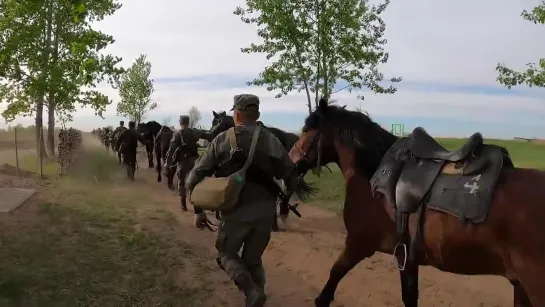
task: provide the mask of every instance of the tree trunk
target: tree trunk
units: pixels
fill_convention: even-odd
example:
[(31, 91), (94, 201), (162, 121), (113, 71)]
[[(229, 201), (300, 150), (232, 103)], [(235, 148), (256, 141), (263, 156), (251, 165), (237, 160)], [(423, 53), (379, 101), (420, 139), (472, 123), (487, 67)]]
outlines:
[(48, 120), (47, 143), (47, 148), (50, 156), (53, 157), (55, 156), (55, 108), (56, 110), (54, 98), (51, 91), (49, 96), (48, 109)]
[(36, 133), (37, 154), (39, 158), (41, 154), (42, 159), (46, 159), (48, 158), (44, 143), (43, 128), (43, 113), (44, 103), (43, 94), (42, 97), (38, 99), (38, 101), (36, 105), (36, 115), (35, 119)]
[(50, 24), (52, 24), (55, 18), (55, 25), (53, 41), (51, 53), (51, 64), (49, 67), (54, 69), (50, 69), (50, 83), (48, 89), (48, 122), (47, 145), (48, 150), (51, 157), (55, 157), (55, 112), (57, 108), (56, 104), (55, 95), (57, 88), (58, 80), (59, 76), (56, 70), (56, 66), (58, 61), (59, 53), (59, 37), (61, 33), (62, 29), (61, 19), (59, 15), (60, 14), (56, 14), (54, 19), (51, 14)]
[(39, 91), (37, 96), (36, 113), (36, 117), (35, 117), (37, 153), (39, 158), (41, 156), (42, 159), (47, 159), (48, 157), (45, 148), (43, 130), (43, 116), (45, 88), (45, 81), (47, 77), (47, 71), (51, 45), (52, 33), (52, 4), (53, 3), (49, 2), (47, 8), (45, 41), (43, 46), (44, 52), (41, 65), (42, 63), (44, 70), (40, 73), (42, 74), (41, 78), (44, 84), (40, 85), (43, 87)]
[(320, 100), (319, 93), (319, 84), (321, 73), (321, 59), (322, 55), (321, 34), (322, 36), (321, 29), (321, 10), (323, 9), (320, 1), (316, 0), (314, 4), (315, 12), (315, 16), (317, 24), (317, 43), (318, 47), (316, 51), (317, 53), (317, 66), (315, 86), (315, 107), (318, 108), (319, 98)]

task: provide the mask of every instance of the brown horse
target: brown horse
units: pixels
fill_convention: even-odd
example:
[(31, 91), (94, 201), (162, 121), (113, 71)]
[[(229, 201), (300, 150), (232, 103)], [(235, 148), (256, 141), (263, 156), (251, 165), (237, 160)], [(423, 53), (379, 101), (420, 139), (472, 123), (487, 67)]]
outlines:
[(340, 281), (356, 264), (378, 251), (395, 255), (393, 259), (400, 270), (404, 306), (418, 306), (418, 265), (430, 265), (447, 272), (471, 275), (500, 275), (508, 279), (514, 287), (514, 307), (545, 306), (545, 223), (545, 172), (531, 169), (514, 168), (506, 150), (498, 146), (482, 144), (482, 137), (477, 133), (458, 151), (448, 152), (418, 127), (410, 137), (400, 139), (386, 131), (364, 114), (332, 105), (322, 99), (317, 109), (306, 119), (302, 134), (290, 153), (290, 157), (303, 174), (311, 168), (332, 162), (338, 164), (346, 180), (346, 192), (343, 216), (347, 234), (344, 250), (331, 269), (329, 279), (315, 302), (315, 306), (329, 306)]

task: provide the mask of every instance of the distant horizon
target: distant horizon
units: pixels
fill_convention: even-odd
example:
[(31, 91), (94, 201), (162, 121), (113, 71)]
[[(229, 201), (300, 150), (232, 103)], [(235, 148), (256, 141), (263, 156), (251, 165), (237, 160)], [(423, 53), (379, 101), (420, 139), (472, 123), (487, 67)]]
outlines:
[[(529, 138), (521, 136), (516, 136), (508, 138), (501, 138), (495, 137), (489, 138), (484, 135), (485, 140), (519, 140), (521, 141), (528, 140), (545, 141), (545, 139), (537, 138)], [(432, 135), (436, 138), (443, 139), (466, 139), (470, 136), (465, 137), (444, 135), (440, 136), (436, 136)], [(19, 128), (15, 126), (10, 126), (7, 128), (0, 128), (0, 132), (6, 133), (11, 131), (7, 129)], [(22, 125), (18, 127), (28, 131), (29, 128), (34, 128), (36, 125)], [(85, 133), (91, 133), (93, 129), (88, 130), (82, 129), (77, 129)], [(297, 134), (301, 131), (284, 131)], [(59, 130), (63, 128), (59, 126), (55, 126), (55, 130)], [(393, 132), (385, 127), (382, 128), (393, 134)], [(177, 129), (179, 129), (174, 125), (168, 125)], [(44, 124), (44, 130), (47, 130), (47, 128)], [(409, 135), (406, 131), (405, 136)], [(32, 130), (32, 134), (36, 131)], [(115, 125), (110, 125), (115, 128)], [(66, 127), (70, 128), (69, 126)], [(148, 121), (143, 121), (146, 122)], [(207, 130), (209, 129), (204, 129)]]

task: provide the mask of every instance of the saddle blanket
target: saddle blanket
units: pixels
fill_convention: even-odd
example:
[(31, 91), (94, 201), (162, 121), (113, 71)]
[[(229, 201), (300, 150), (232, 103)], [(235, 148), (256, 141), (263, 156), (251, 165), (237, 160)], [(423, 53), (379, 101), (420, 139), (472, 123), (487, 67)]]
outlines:
[(502, 170), (513, 166), (507, 150), (500, 146), (484, 144), (476, 148), (473, 153), (461, 161), (455, 163), (446, 161), (430, 159), (420, 159), (410, 152), (409, 138), (402, 138), (393, 145), (382, 160), (371, 181), (373, 191), (378, 191), (384, 194), (389, 204), (394, 210), (406, 213), (415, 213), (422, 204), (426, 204), (430, 209), (442, 212), (460, 218), (463, 222), (480, 223), (486, 219), (491, 206), (493, 194)]

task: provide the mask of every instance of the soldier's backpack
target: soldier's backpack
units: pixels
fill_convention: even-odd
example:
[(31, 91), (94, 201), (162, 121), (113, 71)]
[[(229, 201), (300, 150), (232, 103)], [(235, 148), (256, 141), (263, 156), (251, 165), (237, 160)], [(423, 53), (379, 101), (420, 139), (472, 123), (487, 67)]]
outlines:
[[(246, 179), (246, 171), (251, 164), (255, 153), (260, 131), (259, 125), (254, 131), (248, 156), (242, 168), (238, 171), (226, 177), (206, 177), (199, 183), (194, 188), (190, 195), (190, 202), (195, 206), (207, 210), (232, 210), (238, 203), (240, 194), (244, 186)], [(229, 140), (231, 149), (236, 150), (238, 146), (236, 140), (235, 132), (234, 128), (230, 128), (226, 133)]]

